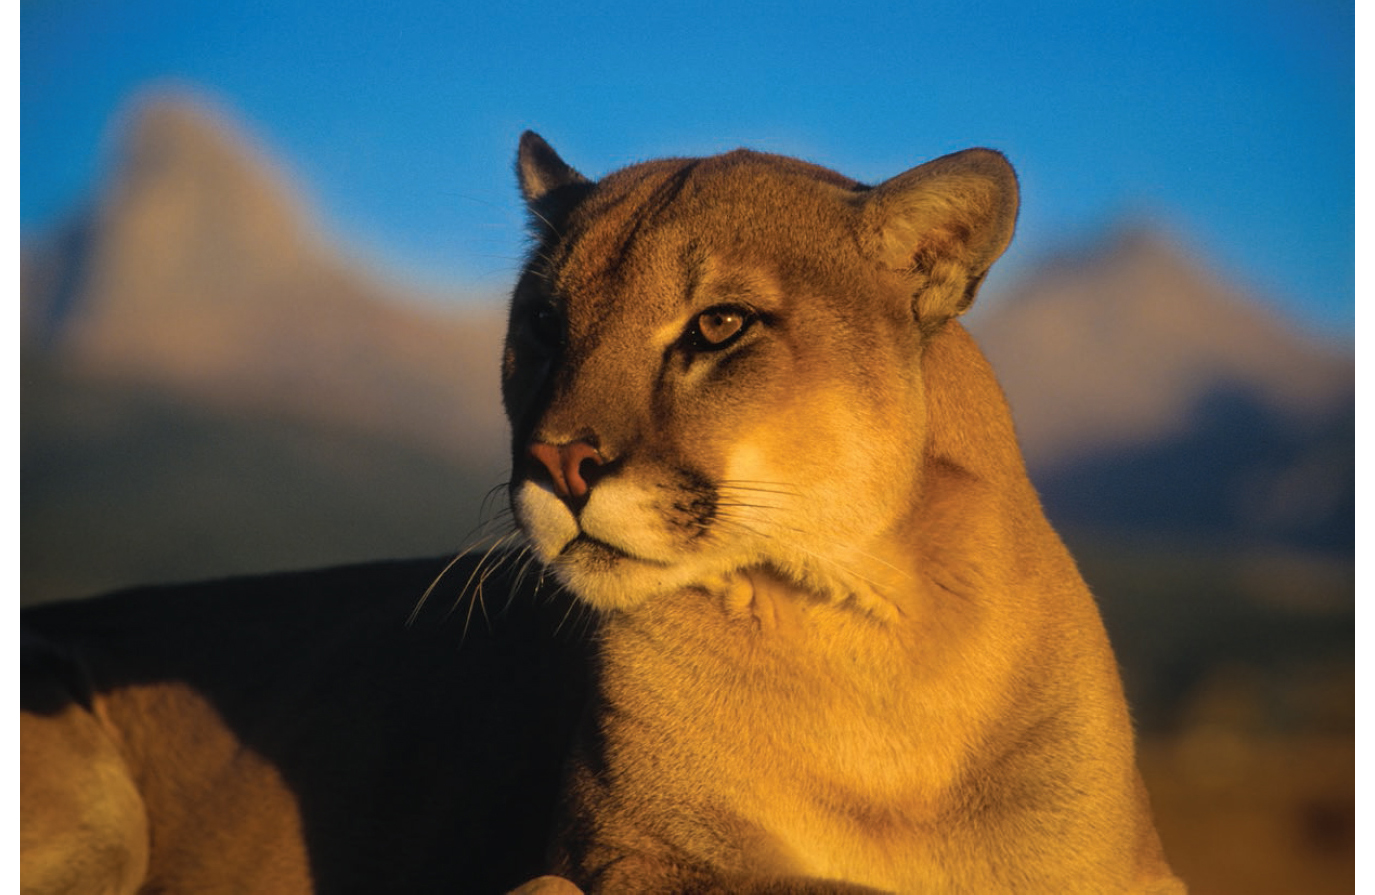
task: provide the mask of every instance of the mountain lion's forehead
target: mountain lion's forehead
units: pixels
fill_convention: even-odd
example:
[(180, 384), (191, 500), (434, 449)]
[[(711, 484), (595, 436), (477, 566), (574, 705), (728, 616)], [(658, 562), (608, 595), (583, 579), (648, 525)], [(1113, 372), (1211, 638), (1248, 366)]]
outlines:
[(793, 158), (742, 149), (711, 157), (663, 159), (629, 166), (609, 174), (598, 182), (584, 205), (586, 218), (605, 216), (625, 218), (651, 217), (670, 208), (703, 214), (724, 206), (737, 213), (745, 209), (765, 209), (781, 201), (823, 198), (831, 201), (864, 189), (862, 185), (829, 169)]
[(755, 242), (772, 252), (785, 252), (794, 239), (818, 240), (832, 247), (839, 230), (851, 228), (856, 205), (850, 200), (865, 187), (832, 171), (799, 160), (745, 150), (704, 158), (665, 159), (634, 165), (605, 176), (573, 212), (549, 255), (559, 290), (567, 296), (610, 289), (617, 291), (630, 284), (673, 280), (685, 288), (715, 256), (758, 254), (747, 249)]

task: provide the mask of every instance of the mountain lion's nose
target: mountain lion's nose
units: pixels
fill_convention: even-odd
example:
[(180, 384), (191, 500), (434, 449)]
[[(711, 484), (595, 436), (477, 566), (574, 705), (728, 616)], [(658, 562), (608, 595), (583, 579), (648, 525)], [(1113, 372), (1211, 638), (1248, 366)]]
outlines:
[(550, 474), (556, 494), (566, 500), (583, 500), (587, 495), (591, 484), (596, 478), (596, 471), (604, 462), (597, 448), (586, 440), (579, 440), (558, 445), (535, 441), (530, 444), (527, 452)]

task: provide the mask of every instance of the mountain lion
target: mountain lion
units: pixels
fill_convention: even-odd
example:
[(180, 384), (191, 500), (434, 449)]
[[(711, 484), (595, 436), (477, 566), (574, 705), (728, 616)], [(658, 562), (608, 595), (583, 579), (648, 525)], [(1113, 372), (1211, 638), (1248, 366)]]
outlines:
[[(1016, 178), (1000, 154), (977, 149), (935, 160), (872, 188), (800, 161), (749, 152), (647, 162), (590, 182), (527, 132), (516, 165), (535, 244), (513, 295), (503, 366), (503, 395), (514, 435), (510, 499), (527, 551), (463, 559), (447, 571), (424, 560), (143, 591), (23, 613), (21, 876), (25, 892), (576, 892), (1183, 892), (1164, 862), (1134, 760), (1132, 732), (1114, 660), (1093, 601), (1029, 485), (1002, 394), (980, 353), (957, 320), (1013, 234)], [(405, 618), (436, 577), (441, 583), (412, 626)]]
[[(600, 618), (592, 700), (572, 755), (554, 847), (553, 871), (586, 890), (601, 892), (1118, 892), (1180, 892), (1164, 861), (1133, 755), (1133, 737), (1116, 665), (1091, 594), (1043, 514), (1024, 468), (1008, 409), (985, 359), (956, 320), (1012, 237), (1019, 199), (1014, 173), (1002, 155), (979, 148), (940, 158), (871, 188), (804, 162), (746, 151), (633, 165), (593, 183), (565, 164), (541, 138), (525, 134), (516, 165), (536, 244), (513, 296), (504, 363), (503, 394), (513, 429), (512, 506), (538, 560)], [(572, 888), (545, 878), (531, 890)]]

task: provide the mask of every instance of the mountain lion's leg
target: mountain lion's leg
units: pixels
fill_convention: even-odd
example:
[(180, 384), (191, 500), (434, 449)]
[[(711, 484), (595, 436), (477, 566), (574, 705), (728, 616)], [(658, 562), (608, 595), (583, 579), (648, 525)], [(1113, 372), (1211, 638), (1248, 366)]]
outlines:
[(43, 642), (26, 636), (23, 647), (21, 733), (21, 887), (24, 895), (46, 895), (50, 893), (91, 893), (95, 895), (121, 895), (138, 891), (147, 869), (149, 850), (147, 822), (143, 800), (113, 739), (83, 698), (76, 669)]

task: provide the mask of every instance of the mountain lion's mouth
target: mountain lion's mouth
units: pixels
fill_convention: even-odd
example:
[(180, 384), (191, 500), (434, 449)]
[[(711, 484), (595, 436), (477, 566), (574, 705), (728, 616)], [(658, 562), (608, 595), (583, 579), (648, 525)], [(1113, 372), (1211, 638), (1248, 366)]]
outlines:
[(661, 567), (669, 567), (670, 563), (643, 557), (583, 532), (570, 541), (559, 553), (558, 561), (576, 561), (600, 563), (608, 567), (622, 561), (629, 561)]

